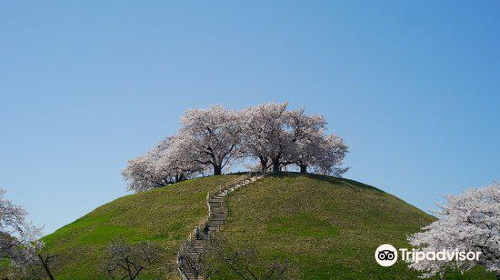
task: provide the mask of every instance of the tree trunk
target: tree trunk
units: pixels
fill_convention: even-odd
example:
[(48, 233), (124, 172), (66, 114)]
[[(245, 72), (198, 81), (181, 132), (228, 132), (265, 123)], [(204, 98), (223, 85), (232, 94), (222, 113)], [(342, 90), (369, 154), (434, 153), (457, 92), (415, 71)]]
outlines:
[(44, 259), (42, 255), (38, 254), (39, 260), (40, 260), (45, 271), (50, 280), (55, 280), (55, 279), (50, 270), (48, 263), (47, 258)]
[(299, 165), (300, 169), (300, 173), (305, 173), (303, 174), (307, 173), (307, 165), (305, 164), (301, 164)]
[(279, 160), (273, 160), (273, 172), (277, 172), (281, 171), (280, 167), (280, 163)]
[(185, 181), (186, 179), (186, 178), (183, 174), (179, 174), (175, 176), (175, 183), (182, 182), (180, 181)]
[(221, 166), (215, 165), (213, 167), (214, 171), (214, 175), (220, 175), (222, 174), (222, 170)]
[(259, 157), (261, 166), (261, 170), (262, 172), (266, 172), (267, 171), (267, 167), (268, 159), (263, 157)]

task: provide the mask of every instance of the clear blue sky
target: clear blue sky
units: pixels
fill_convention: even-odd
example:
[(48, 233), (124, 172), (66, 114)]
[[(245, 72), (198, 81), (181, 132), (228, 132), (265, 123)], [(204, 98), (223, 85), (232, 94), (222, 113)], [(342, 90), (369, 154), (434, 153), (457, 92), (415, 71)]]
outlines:
[(325, 114), (332, 132), (342, 135), (351, 148), (347, 163), (353, 169), (345, 176), (379, 187), (427, 211), (439, 200), (439, 194), (457, 193), (468, 187), (485, 185), (500, 178), (500, 16), (500, 1), (494, 1), (254, 1), (208, 2), (192, 1), (16, 1), (0, 2), (0, 186), (8, 190), (8, 196), (28, 209), (35, 224), (46, 224), (45, 232), (50, 232), (101, 205), (126, 193), (120, 172), (127, 160), (143, 152), (162, 138), (177, 131), (180, 115), (188, 107), (202, 107), (219, 103), (236, 109), (268, 101), (289, 101), (292, 107), (305, 107), (308, 112)]

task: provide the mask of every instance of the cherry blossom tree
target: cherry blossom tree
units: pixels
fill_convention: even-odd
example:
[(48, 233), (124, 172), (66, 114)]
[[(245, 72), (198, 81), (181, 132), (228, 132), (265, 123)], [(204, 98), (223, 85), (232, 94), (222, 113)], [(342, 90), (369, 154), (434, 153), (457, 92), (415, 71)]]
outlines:
[(162, 251), (160, 247), (154, 243), (146, 242), (131, 244), (122, 238), (112, 240), (108, 246), (108, 253), (103, 262), (104, 266), (104, 270), (111, 279), (130, 280), (141, 279), (142, 274), (148, 274), (151, 280), (154, 274), (158, 279), (162, 279), (159, 272), (158, 266), (161, 262)]
[(21, 207), (16, 205), (9, 200), (5, 198), (5, 190), (0, 189), (0, 262), (7, 261), (10, 265), (14, 267), (18, 274), (23, 275), (41, 275), (45, 278), (54, 279), (50, 267), (49, 261), (51, 257), (41, 252), (43, 244), (40, 240), (41, 236), (40, 228), (36, 227), (26, 220), (27, 212)]
[(348, 170), (348, 168), (340, 168), (348, 151), (348, 147), (344, 143), (343, 139), (335, 135), (324, 136), (322, 133), (312, 133), (307, 137), (302, 138), (295, 143), (293, 152), (288, 155), (288, 163), (296, 164), (299, 168), (301, 173), (307, 173), (308, 168), (312, 169), (314, 172), (329, 175), (340, 176)]
[(267, 103), (248, 108), (242, 112), (244, 131), (243, 137), (244, 141), (244, 149), (246, 153), (260, 161), (262, 171), (266, 171), (270, 166), (275, 173), (280, 170), (283, 157), (291, 147), (292, 139), (292, 135), (290, 132), (290, 122), (289, 113), (287, 110), (288, 103)]
[(128, 184), (128, 189), (132, 191), (146, 191), (155, 188), (161, 187), (187, 179), (203, 171), (203, 166), (198, 163), (194, 160), (193, 150), (189, 147), (189, 143), (177, 136), (171, 136), (162, 141), (144, 155), (135, 158), (129, 161), (126, 168), (121, 172)]
[(318, 173), (328, 175), (340, 176), (349, 170), (349, 167), (342, 168), (341, 166), (348, 151), (348, 146), (345, 144), (343, 139), (336, 135), (330, 135), (318, 140), (316, 144), (317, 148), (310, 152), (313, 158), (310, 164), (313, 170)]
[(262, 171), (266, 171), (270, 166), (274, 172), (280, 171), (282, 166), (292, 163), (296, 163), (299, 159), (299, 153), (303, 154), (308, 151), (313, 151), (309, 149), (302, 150), (305, 146), (312, 147), (307, 145), (321, 138), (326, 127), (326, 122), (323, 116), (319, 115), (306, 115), (304, 109), (294, 110), (287, 110), (288, 103), (267, 103), (246, 109), (242, 114), (244, 130), (243, 137), (243, 146), (246, 153), (260, 161)]
[(447, 270), (451, 268), (457, 269), (463, 272), (469, 270), (476, 265), (484, 266), (486, 270), (495, 273), (496, 277), (500, 280), (500, 183), (495, 183), (484, 188), (478, 189), (471, 189), (458, 196), (450, 195), (446, 197), (447, 204), (439, 206), (441, 210), (437, 214), (439, 219), (428, 226), (423, 228), (423, 232), (416, 233), (408, 238), (412, 246), (418, 246), (424, 252), (428, 251), (453, 250), (480, 252), (480, 256), (477, 260), (451, 261), (433, 261), (425, 260), (411, 263), (409, 267), (424, 272), (423, 277), (431, 277), (437, 274), (442, 274)]
[(9, 200), (5, 198), (5, 190), (0, 189), (0, 258), (7, 258), (13, 262), (23, 259), (29, 259), (33, 257), (27, 250), (23, 250), (23, 247), (30, 247), (32, 242), (36, 241), (38, 236), (39, 230), (36, 228), (26, 220), (26, 211), (21, 207), (14, 204)]
[(240, 115), (236, 112), (217, 105), (204, 109), (191, 109), (186, 111), (181, 119), (183, 127), (180, 129), (179, 138), (188, 145), (191, 151), (189, 155), (193, 157), (193, 160), (200, 164), (210, 166), (213, 170), (214, 175), (220, 175), (223, 169), (239, 157), (239, 145), (241, 141), (241, 136), (242, 128), (240, 122)]
[(128, 161), (126, 168), (122, 170), (122, 175), (127, 183), (127, 189), (130, 191), (137, 191), (135, 192), (146, 191), (155, 188), (165, 186), (171, 182), (163, 178), (157, 178), (150, 167), (150, 160), (149, 155), (142, 155)]

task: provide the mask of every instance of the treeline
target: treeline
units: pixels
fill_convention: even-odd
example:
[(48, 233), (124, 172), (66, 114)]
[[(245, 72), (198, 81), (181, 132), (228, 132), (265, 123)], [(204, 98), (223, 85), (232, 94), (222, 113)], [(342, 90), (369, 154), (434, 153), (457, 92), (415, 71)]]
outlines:
[(341, 137), (326, 134), (326, 121), (323, 115), (307, 115), (303, 109), (290, 110), (287, 103), (266, 103), (238, 111), (225, 108), (219, 105), (204, 109), (188, 109), (181, 118), (182, 126), (176, 134), (163, 140), (145, 154), (130, 160), (122, 173), (128, 184), (128, 190), (145, 191), (209, 173), (218, 175), (238, 162), (254, 161), (256, 165), (248, 167), (254, 171), (269, 171), (278, 172), (284, 169), (294, 168), (304, 173), (311, 172), (339, 176), (349, 169), (341, 167), (348, 148)]

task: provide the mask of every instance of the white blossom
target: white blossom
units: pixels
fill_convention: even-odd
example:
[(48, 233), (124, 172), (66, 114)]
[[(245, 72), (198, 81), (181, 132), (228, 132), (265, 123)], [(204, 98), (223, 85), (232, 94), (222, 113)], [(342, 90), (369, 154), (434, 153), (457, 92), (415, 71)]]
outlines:
[(339, 175), (347, 170), (338, 168), (348, 150), (340, 137), (325, 136), (326, 120), (322, 115), (306, 115), (304, 109), (292, 110), (287, 110), (288, 103), (267, 103), (248, 108), (243, 113), (243, 147), (248, 155), (259, 160), (263, 171), (271, 167), (274, 172), (279, 171), (284, 166), (291, 164), (297, 164), (302, 172), (306, 172), (308, 166), (322, 173)]
[(186, 111), (181, 119), (182, 127), (179, 133), (179, 138), (186, 143), (192, 153), (188, 154), (197, 162), (203, 165), (207, 165), (213, 168), (214, 175), (219, 175), (225, 167), (232, 163), (239, 155), (239, 146), (241, 142), (241, 135), (242, 129), (240, 121), (240, 115), (236, 112), (218, 105), (203, 109), (191, 109)]
[(284, 154), (291, 148), (292, 136), (290, 132), (290, 123), (289, 114), (287, 110), (288, 103), (267, 103), (248, 108), (242, 112), (243, 126), (243, 143), (244, 151), (250, 156), (260, 161), (262, 171), (266, 171), (271, 165), (274, 171), (279, 171), (281, 164), (281, 160)]
[(426, 260), (418, 262), (414, 262), (408, 265), (412, 268), (423, 272), (423, 277), (430, 277), (437, 274), (443, 274), (448, 268), (454, 268), (464, 272), (476, 265), (484, 266), (486, 270), (494, 273), (500, 278), (500, 183), (495, 183), (487, 187), (479, 189), (471, 189), (458, 196), (446, 195), (447, 204), (439, 205), (440, 211), (436, 213), (439, 219), (428, 226), (423, 228), (423, 232), (417, 233), (409, 237), (411, 245), (420, 247), (422, 251), (458, 250), (462, 251), (481, 252), (480, 257), (476, 260), (453, 261), (451, 262)]
[(167, 138), (158, 144), (144, 155), (135, 158), (129, 161), (126, 168), (121, 172), (128, 184), (128, 189), (136, 192), (149, 190), (155, 188), (161, 187), (190, 178), (203, 171), (203, 166), (194, 161), (191, 149), (186, 141), (176, 136)]
[(7, 259), (10, 263), (21, 270), (38, 261), (36, 252), (43, 245), (39, 240), (41, 236), (41, 231), (26, 220), (27, 212), (21, 207), (14, 204), (9, 200), (5, 198), (5, 190), (0, 189), (0, 261), (3, 259)]
[(305, 115), (303, 110), (295, 110), (291, 111), (287, 110), (288, 103), (267, 103), (248, 108), (242, 112), (243, 126), (243, 145), (244, 149), (248, 155), (259, 160), (263, 171), (270, 167), (274, 172), (280, 171), (282, 166), (287, 164), (286, 160), (292, 157), (291, 154), (296, 150), (294, 144), (301, 139), (307, 137), (309, 134), (323, 130), (326, 123), (322, 116), (309, 116)]
[(288, 157), (289, 162), (296, 164), (302, 173), (306, 173), (308, 168), (312, 169), (314, 172), (327, 175), (341, 176), (343, 173), (347, 172), (349, 168), (340, 168), (348, 151), (348, 147), (344, 143), (343, 139), (335, 135), (331, 135), (325, 136), (321, 133), (311, 133), (309, 136), (298, 140), (295, 144), (295, 149)]
[(318, 147), (315, 152), (311, 152), (313, 159), (311, 163), (312, 168), (317, 172), (323, 174), (329, 175), (340, 176), (349, 170), (348, 166), (343, 168), (341, 166), (348, 151), (348, 146), (345, 144), (343, 139), (336, 135), (330, 135), (318, 140), (316, 146)]

